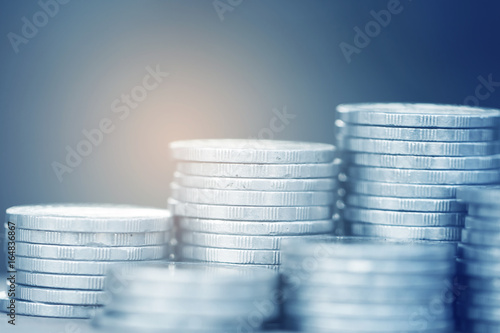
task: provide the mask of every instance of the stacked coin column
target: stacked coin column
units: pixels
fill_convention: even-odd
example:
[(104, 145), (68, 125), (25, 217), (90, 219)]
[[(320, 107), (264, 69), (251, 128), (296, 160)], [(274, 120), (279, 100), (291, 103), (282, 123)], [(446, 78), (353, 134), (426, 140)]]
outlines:
[(473, 333), (478, 332), (500, 332), (500, 186), (492, 186), (490, 187), (475, 187), (458, 191), (457, 197), (469, 205), (469, 212), (466, 219), (458, 254), (459, 254), (458, 264), (460, 277), (462, 281), (461, 288), (462, 293), (457, 306), (461, 321), (463, 332)]
[(411, 239), (442, 240), (459, 241), (466, 206), (455, 199), (457, 188), (475, 184), (496, 184), (500, 182), (499, 128), (500, 111), (459, 106), (420, 104), (355, 104), (338, 106), (339, 145), (342, 149), (347, 177), (345, 184), (346, 195), (342, 215), (350, 235)]
[(385, 242), (379, 239), (357, 238), (321, 237), (317, 239), (288, 241), (284, 243), (282, 271), (285, 279), (285, 322), (294, 330), (313, 332), (453, 332), (455, 324), (453, 309), (453, 301), (443, 296), (450, 292), (449, 287), (456, 268), (454, 260), (457, 247), (451, 243), (425, 242)]
[(120, 285), (124, 287), (111, 290), (112, 300), (95, 319), (94, 325), (105, 333), (114, 332), (120, 333), (129, 332), (170, 332), (174, 333), (207, 332), (258, 332), (263, 322), (274, 318), (278, 315), (277, 308), (269, 305), (273, 304), (271, 299), (278, 287), (278, 276), (276, 272), (264, 268), (250, 269), (198, 263), (165, 263), (142, 265), (132, 271), (126, 268), (118, 267), (113, 268), (107, 280), (107, 286)]
[(170, 145), (174, 158), (178, 161), (177, 170), (171, 188), (170, 206), (180, 227), (181, 258), (185, 260), (238, 264), (261, 265), (277, 268), (280, 263), (280, 243), (285, 238), (332, 233), (332, 207), (335, 200), (339, 167), (334, 146), (326, 144), (261, 140), (195, 140), (174, 142)]
[[(103, 291), (105, 275), (110, 266), (122, 263), (133, 264), (144, 261), (164, 259), (168, 253), (168, 242), (172, 225), (170, 213), (166, 210), (121, 206), (69, 205), (46, 205), (44, 206), (19, 206), (6, 209), (6, 227), (10, 230), (15, 230), (14, 250), (15, 258), (9, 270), (14, 271), (16, 287), (15, 294), (16, 314), (21, 315), (66, 318), (90, 318), (96, 309), (106, 302), (107, 294)], [(5, 311), (11, 300), (3, 298), (0, 302), (1, 311)]]

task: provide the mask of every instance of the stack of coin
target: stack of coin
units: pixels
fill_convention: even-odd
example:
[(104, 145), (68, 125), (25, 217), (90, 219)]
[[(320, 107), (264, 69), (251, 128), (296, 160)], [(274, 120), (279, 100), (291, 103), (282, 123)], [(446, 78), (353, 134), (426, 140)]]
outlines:
[[(122, 263), (135, 264), (142, 261), (154, 261), (163, 259), (168, 255), (170, 232), (173, 224), (168, 210), (115, 205), (92, 205), (62, 204), (57, 205), (19, 206), (6, 209), (6, 227), (11, 249), (15, 258), (8, 268), (15, 277), (16, 290), (14, 296), (17, 314), (42, 317), (89, 318), (95, 309), (105, 303), (106, 295), (103, 289), (105, 274), (111, 266)], [(3, 298), (0, 302), (1, 311), (5, 311), (10, 300)]]
[(336, 123), (339, 141), (345, 164), (346, 179), (344, 205), (342, 215), (350, 235), (411, 239), (459, 241), (465, 213), (465, 205), (456, 201), (456, 189), (471, 185), (500, 183), (499, 127), (500, 121), (500, 111), (496, 110), (458, 106), (422, 104), (354, 104), (338, 106), (338, 119)]
[(171, 146), (174, 158), (178, 160), (177, 169), (171, 188), (170, 208), (176, 217), (180, 229), (181, 257), (186, 260), (239, 264), (264, 265), (277, 268), (280, 262), (280, 243), (285, 238), (309, 235), (331, 233), (333, 228), (332, 211), (336, 196), (337, 178), (340, 166), (334, 146), (327, 144), (262, 140), (197, 140), (173, 142)]
[(285, 292), (285, 321), (290, 329), (305, 330), (312, 332), (453, 332), (455, 324), (453, 309), (453, 298), (447, 296), (453, 292), (450, 288), (456, 267), (455, 262), (456, 244), (451, 242), (407, 241), (385, 241), (381, 239), (364, 237), (320, 237), (316, 239), (304, 239), (285, 242), (283, 246), (283, 262), (281, 270), (284, 274)]
[(458, 263), (459, 273), (463, 283), (464, 289), (457, 312), (461, 315), (461, 321), (465, 332), (471, 333), (478, 332), (500, 332), (500, 186), (479, 186), (457, 191), (457, 198), (468, 204), (468, 215), (465, 221), (465, 227), (462, 233), (462, 239), (458, 249), (459, 258)]
[(199, 263), (169, 263), (141, 265), (132, 270), (126, 267), (114, 267), (108, 276), (106, 284), (111, 295), (111, 301), (95, 318), (93, 325), (105, 332), (173, 332), (177, 333), (184, 332), (257, 332), (265, 322), (278, 316), (279, 308), (272, 298), (278, 291), (278, 274), (271, 270), (261, 268), (231, 267), (223, 265), (214, 265)]

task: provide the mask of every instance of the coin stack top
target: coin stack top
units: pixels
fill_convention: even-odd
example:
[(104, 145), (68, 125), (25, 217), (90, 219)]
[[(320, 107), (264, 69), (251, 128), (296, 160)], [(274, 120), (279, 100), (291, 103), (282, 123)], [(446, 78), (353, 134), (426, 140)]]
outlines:
[(488, 185), (500, 183), (500, 143), (499, 138), (500, 110), (461, 106), (425, 104), (374, 103), (342, 105), (337, 106), (338, 119), (336, 124), (340, 150), (344, 163), (344, 197), (341, 214), (346, 225), (346, 232), (354, 236), (383, 237), (402, 239), (419, 239), (441, 241), (459, 241), (467, 207), (455, 198), (458, 189), (480, 184)]
[(340, 165), (335, 147), (327, 144), (287, 141), (222, 139), (218, 140), (197, 140), (173, 142), (170, 146), (174, 157), (178, 162), (171, 189), (170, 207), (176, 217), (180, 231), (179, 239), (181, 246), (179, 256), (187, 260), (233, 264), (257, 265), (278, 267), (281, 261), (280, 247), (283, 240), (295, 237), (333, 232), (332, 212), (336, 197), (337, 181)]
[[(168, 255), (168, 244), (173, 224), (170, 214), (167, 210), (120, 205), (70, 204), (55, 204), (51, 205), (16, 206), (7, 209), (5, 226), (8, 243), (14, 249), (15, 259), (9, 269), (15, 272), (17, 314), (40, 317), (73, 318), (90, 318), (97, 309), (107, 302), (107, 295), (104, 291), (104, 276), (109, 268), (118, 264), (134, 265), (141, 262), (162, 260)], [(4, 304), (11, 301), (3, 296), (0, 303)]]

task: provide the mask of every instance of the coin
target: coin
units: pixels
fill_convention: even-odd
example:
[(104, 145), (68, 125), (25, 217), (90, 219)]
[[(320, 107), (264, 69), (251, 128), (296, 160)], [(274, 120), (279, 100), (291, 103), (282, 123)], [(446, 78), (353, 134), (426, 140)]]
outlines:
[(360, 222), (384, 225), (403, 226), (431, 227), (434, 226), (462, 226), (464, 222), (464, 216), (460, 213), (436, 213), (414, 212), (404, 212), (368, 209), (357, 208), (349, 206), (346, 206), (343, 212), (345, 219), (354, 222)]
[(455, 199), (457, 189), (464, 186), (431, 185), (421, 184), (388, 183), (351, 179), (346, 185), (350, 192), (355, 193), (384, 197), (415, 198), (420, 198)]
[(469, 142), (490, 141), (499, 139), (498, 134), (493, 128), (467, 129), (448, 129), (400, 127), (358, 125), (350, 124), (345, 124), (341, 128), (341, 134), (345, 136), (349, 135), (355, 137), (374, 139), (399, 140), (408, 141), (427, 141), (450, 142)]
[(52, 231), (87, 232), (97, 232), (132, 233), (159, 232), (168, 230), (172, 228), (172, 222), (170, 213), (167, 210), (121, 205), (58, 204), (56, 205), (45, 205), (19, 206), (11, 207), (6, 210), (6, 216), (7, 220), (15, 223), (17, 228), (22, 229), (31, 229)]
[(456, 241), (460, 240), (461, 228), (449, 226), (439, 227), (431, 226), (433, 227), (398, 226), (380, 225), (364, 223), (351, 223), (351, 233), (355, 236), (367, 236), (388, 237), (402, 239), (419, 239), (428, 240), (451, 241)]
[(500, 205), (486, 205), (472, 204), (468, 204), (468, 213), (470, 216), (489, 219), (495, 219), (500, 217)]
[(105, 276), (96, 276), (72, 275), (50, 274), (35, 273), (27, 271), (18, 270), (16, 274), (16, 284), (48, 288), (61, 289), (84, 290), (102, 290), (104, 287)]
[(186, 203), (169, 199), (170, 210), (174, 212), (176, 215), (199, 218), (236, 220), (253, 221), (278, 221), (301, 220), (323, 220), (332, 217), (332, 207), (328, 206), (307, 206), (285, 207), (246, 206), (233, 206), (213, 205)]
[(495, 307), (486, 307), (474, 306), (468, 305), (465, 311), (465, 316), (470, 319), (493, 322), (500, 322), (499, 317), (500, 319), (500, 304)]
[(193, 176), (184, 175), (177, 172), (174, 175), (174, 182), (181, 186), (188, 187), (208, 189), (231, 190), (264, 191), (331, 191), (337, 188), (339, 182), (332, 178), (291, 179), (268, 179), (246, 178), (231, 178), (215, 177)]
[(371, 125), (392, 126), (426, 128), (483, 128), (497, 127), (500, 122), (500, 111), (492, 109), (465, 106), (449, 105), (423, 104), (377, 103), (367, 104), (348, 104), (336, 106), (340, 119), (345, 122), (350, 123)]
[(476, 245), (481, 246), (489, 246), (498, 247), (500, 243), (500, 232), (484, 231), (480, 230), (464, 229), (462, 232), (462, 242), (468, 244)]
[(53, 304), (85, 305), (101, 305), (110, 298), (104, 291), (90, 291), (80, 290), (76, 292), (72, 290), (62, 290), (31, 287), (23, 286), (22, 288), (18, 288), (16, 295), (16, 299), (34, 302), (39, 302)]
[(289, 141), (267, 140), (222, 139), (199, 140), (179, 141), (170, 143), (171, 150), (175, 159), (187, 161), (212, 162), (243, 163), (289, 164), (294, 163), (325, 163), (333, 161), (336, 155), (336, 151), (334, 146), (327, 144)]
[(177, 162), (177, 171), (186, 175), (194, 175), (212, 177), (249, 178), (321, 178), (334, 177), (340, 172), (340, 161), (338, 159), (331, 163), (297, 164), (249, 164), (227, 163)]
[(466, 171), (446, 170), (427, 170), (405, 169), (398, 169), (371, 167), (358, 167), (354, 166), (349, 168), (349, 176), (356, 179), (387, 182), (392, 183), (432, 184), (441, 184), (445, 185), (460, 184), (466, 185), (469, 184), (488, 184), (500, 181), (500, 169), (475, 171), (475, 170)]
[(431, 142), (409, 141), (371, 139), (350, 137), (344, 138), (343, 147), (349, 151), (380, 154), (423, 156), (478, 156), (491, 155), (500, 153), (498, 141), (475, 142)]
[(229, 249), (213, 248), (197, 246), (184, 245), (182, 248), (182, 257), (185, 259), (198, 260), (206, 262), (219, 262), (249, 264), (257, 264), (276, 265), (281, 263), (281, 256), (280, 251), (264, 250), (247, 250)]
[(167, 247), (163, 245), (159, 246), (127, 247), (99, 247), (77, 246), (62, 246), (54, 245), (36, 244), (17, 242), (16, 247), (17, 255), (20, 256), (63, 260), (63, 259), (91, 261), (140, 260), (160, 259), (165, 257), (167, 252)]
[(165, 244), (170, 238), (169, 234), (164, 232), (144, 233), (89, 233), (63, 232), (47, 231), (23, 229), (17, 229), (16, 234), (16, 241), (21, 242), (56, 245), (89, 246), (134, 246), (157, 245)]
[(302, 221), (269, 222), (253, 221), (221, 220), (202, 219), (179, 217), (179, 226), (184, 230), (222, 234), (249, 235), (265, 235), (274, 236), (297, 235), (330, 233), (333, 229), (333, 221), (330, 219), (324, 220)]
[(465, 244), (459, 244), (458, 251), (460, 257), (468, 260), (481, 261), (479, 262), (488, 261), (496, 262), (500, 261), (500, 247), (496, 246), (497, 247), (491, 246), (473, 246)]
[[(77, 306), (71, 305), (49, 304), (22, 301), (20, 300), (16, 300), (16, 314), (21, 315), (64, 318), (91, 318), (99, 307), (93, 306)], [(10, 301), (7, 297), (0, 297), (0, 307), (4, 312)]]
[(460, 274), (470, 277), (487, 278), (498, 278), (500, 275), (500, 266), (498, 263), (486, 262), (477, 262), (469, 260), (457, 259), (457, 269)]
[(396, 211), (431, 212), (465, 212), (466, 208), (464, 204), (460, 203), (455, 199), (435, 199), (413, 198), (382, 197), (363, 195), (351, 194), (346, 197), (346, 202), (348, 205), (365, 208)]
[(219, 248), (236, 249), (250, 249), (279, 250), (281, 247), (281, 240), (295, 236), (257, 236), (235, 235), (227, 235), (198, 232), (184, 232), (181, 238), (183, 243), (200, 246)]
[(171, 185), (171, 197), (176, 200), (185, 202), (222, 205), (257, 206), (306, 206), (310, 205), (314, 206), (329, 205), (333, 205), (335, 197), (333, 191), (309, 191), (293, 192), (289, 191), (285, 192), (270, 192), (235, 190), (225, 190), (203, 189), (191, 188), (179, 186), (173, 182)]
[(481, 156), (453, 157), (433, 156), (419, 156), (399, 155), (383, 154), (361, 153), (348, 153), (345, 160), (356, 165), (389, 168), (414, 169), (445, 170), (477, 170), (496, 169), (500, 168), (500, 154)]
[(470, 216), (465, 217), (465, 227), (468, 229), (488, 231), (493, 231), (500, 232), (500, 218), (497, 219), (493, 218), (478, 218)]
[(500, 307), (500, 292), (496, 291), (496, 292), (491, 291), (485, 292), (486, 291), (469, 290), (465, 295), (465, 299), (467, 300), (467, 304), (478, 306), (491, 307)]
[(457, 198), (468, 203), (480, 204), (485, 205), (500, 205), (500, 185), (488, 185), (486, 186), (477, 186), (464, 188), (457, 191)]
[(105, 275), (110, 267), (114, 265), (125, 264), (132, 265), (138, 263), (145, 262), (143, 261), (74, 261), (60, 260), (44, 259), (25, 257), (19, 257), (16, 258), (16, 268), (20, 270), (34, 272), (59, 274), (92, 275)]

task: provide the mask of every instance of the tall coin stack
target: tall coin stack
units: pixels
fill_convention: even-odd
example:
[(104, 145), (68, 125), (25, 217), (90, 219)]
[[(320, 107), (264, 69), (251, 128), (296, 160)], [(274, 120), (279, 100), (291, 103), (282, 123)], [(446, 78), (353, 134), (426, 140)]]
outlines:
[[(19, 206), (6, 209), (6, 228), (15, 258), (8, 268), (15, 275), (15, 305), (17, 314), (31, 316), (67, 318), (88, 318), (106, 301), (107, 295), (103, 290), (105, 275), (110, 266), (122, 263), (133, 264), (144, 261), (164, 259), (167, 254), (172, 222), (170, 213), (166, 210), (128, 206), (63, 204), (57, 205)], [(10, 300), (3, 298), (0, 302), (1, 311), (6, 311)]]
[(94, 326), (107, 333), (142, 332), (205, 333), (234, 332), (257, 332), (265, 321), (270, 320), (278, 315), (277, 308), (272, 299), (278, 288), (278, 274), (271, 270), (260, 268), (253, 269), (196, 263), (162, 263), (142, 265), (133, 270), (117, 266), (111, 270), (106, 285), (110, 287), (111, 301), (95, 318)]
[(337, 131), (339, 135), (339, 145), (342, 149), (347, 177), (345, 184), (346, 195), (342, 214), (350, 235), (410, 239), (459, 241), (466, 207), (455, 199), (456, 190), (469, 185), (486, 184), (496, 184), (500, 182), (499, 127), (500, 111), (496, 110), (460, 106), (421, 104), (354, 104), (338, 106)]
[(457, 194), (458, 199), (462, 200), (469, 206), (458, 254), (459, 254), (458, 264), (460, 277), (463, 281), (463, 293), (459, 301), (458, 308), (463, 327), (463, 332), (473, 333), (478, 332), (500, 332), (500, 186), (488, 186), (459, 190)]
[(456, 267), (455, 262), (456, 244), (449, 242), (440, 242), (418, 241), (413, 242), (385, 241), (381, 239), (362, 237), (343, 238), (339, 237), (320, 237), (316, 239), (306, 239), (284, 242), (282, 271), (284, 275), (285, 291), (285, 322), (294, 330), (313, 332), (415, 332), (454, 332), (455, 323), (452, 299), (447, 296), (453, 292), (450, 288)]
[(178, 161), (177, 168), (171, 188), (170, 208), (176, 217), (180, 229), (181, 257), (186, 260), (238, 264), (263, 265), (277, 268), (281, 261), (279, 248), (282, 240), (286, 238), (332, 232), (332, 208), (336, 197), (337, 177), (340, 165), (335, 159), (336, 155), (335, 147), (327, 144), (262, 140), (223, 140), (198, 140), (173, 142), (170, 146), (174, 157)]

